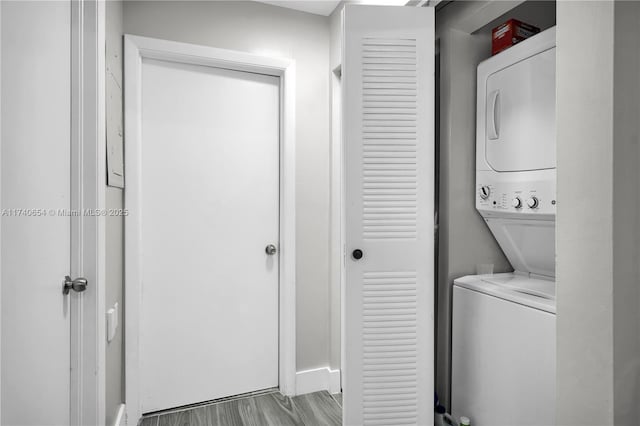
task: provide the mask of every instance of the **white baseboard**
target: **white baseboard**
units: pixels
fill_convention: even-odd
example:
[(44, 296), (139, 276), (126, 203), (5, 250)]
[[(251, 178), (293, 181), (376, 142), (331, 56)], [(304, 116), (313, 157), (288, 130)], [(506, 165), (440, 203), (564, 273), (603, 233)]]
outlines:
[(125, 426), (125, 404), (120, 404), (117, 415), (116, 416), (114, 421), (113, 426)]
[(297, 372), (296, 375), (296, 395), (300, 395), (319, 391), (326, 390), (332, 394), (341, 392), (340, 370), (332, 370), (328, 367), (322, 367), (320, 368)]

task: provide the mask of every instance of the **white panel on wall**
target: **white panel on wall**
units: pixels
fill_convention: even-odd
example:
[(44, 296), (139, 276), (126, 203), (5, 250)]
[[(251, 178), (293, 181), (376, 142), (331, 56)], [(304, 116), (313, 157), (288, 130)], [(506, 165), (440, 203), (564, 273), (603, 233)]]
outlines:
[[(434, 249), (433, 245), (434, 179), (434, 16), (431, 8), (386, 7), (347, 5), (344, 12), (343, 73), (345, 200), (346, 249), (347, 253), (345, 295), (345, 359), (343, 364), (344, 424), (382, 425), (429, 424), (434, 420), (431, 402), (433, 387), (433, 333)], [(362, 250), (362, 258), (355, 255), (354, 250)]]
[(107, 120), (110, 125), (107, 128), (107, 184), (113, 187), (124, 188), (124, 166), (123, 143), (122, 90), (121, 86), (112, 72), (108, 71), (106, 77), (107, 109), (106, 107)]

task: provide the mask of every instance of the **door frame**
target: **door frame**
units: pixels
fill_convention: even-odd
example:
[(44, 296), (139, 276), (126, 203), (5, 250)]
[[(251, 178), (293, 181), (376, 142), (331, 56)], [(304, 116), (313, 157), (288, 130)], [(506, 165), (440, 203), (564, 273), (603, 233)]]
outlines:
[(295, 62), (290, 59), (265, 57), (237, 51), (131, 35), (125, 35), (124, 41), (125, 77), (124, 115), (125, 119), (125, 174), (127, 181), (125, 192), (125, 206), (129, 213), (125, 220), (125, 356), (126, 424), (135, 425), (141, 416), (139, 364), (139, 347), (141, 292), (140, 280), (141, 232), (140, 206), (141, 194), (141, 75), (143, 58), (206, 66), (275, 76), (280, 79), (280, 246), (279, 269), (279, 386), (282, 394), (295, 395), (296, 355), (295, 290)]
[[(71, 153), (70, 172), (71, 176), (70, 209), (78, 212), (88, 209), (99, 211), (105, 209), (106, 160), (105, 101), (104, 85), (105, 67), (105, 5), (103, 0), (70, 1), (71, 11), (71, 38), (70, 42), (71, 60), (71, 132), (70, 147)], [(105, 218), (100, 215), (87, 217), (79, 214), (70, 216), (71, 226), (71, 250), (70, 275), (87, 277), (89, 285), (87, 291), (80, 293), (73, 292), (68, 296), (76, 303), (71, 303), (70, 318), (70, 425), (104, 424), (105, 419), (105, 331), (103, 327), (105, 291), (104, 273), (105, 269), (104, 245), (105, 239)], [(0, 18), (3, 6), (0, 2)], [(0, 148), (3, 143), (0, 135)]]
[(105, 210), (106, 173), (105, 42), (105, 22), (106, 16), (104, 0), (71, 1), (71, 79), (72, 83), (71, 100), (71, 210), (79, 213), (71, 216), (71, 258), (70, 275), (74, 277), (86, 277), (89, 283), (87, 290), (81, 293), (71, 292), (70, 297), (77, 301), (71, 304), (71, 367), (70, 424), (75, 425), (105, 424), (106, 342), (105, 317), (105, 233), (106, 217), (102, 214), (85, 215), (85, 211), (101, 212)]

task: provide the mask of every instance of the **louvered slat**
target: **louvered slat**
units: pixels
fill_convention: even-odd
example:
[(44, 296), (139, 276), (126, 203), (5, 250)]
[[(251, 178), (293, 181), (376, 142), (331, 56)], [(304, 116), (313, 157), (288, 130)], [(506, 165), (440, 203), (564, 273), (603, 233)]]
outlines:
[[(416, 90), (407, 91), (406, 88), (415, 88), (417, 84), (417, 74), (416, 39), (368, 38), (362, 39), (363, 105), (363, 206), (365, 214), (375, 214), (379, 216), (365, 216), (363, 223), (363, 235), (366, 240), (385, 239), (416, 239), (416, 218), (406, 218), (400, 219), (395, 215), (399, 213), (414, 212), (417, 207), (416, 138), (415, 114), (416, 110)], [(388, 194), (394, 194), (395, 198), (385, 200), (378, 197)], [(399, 114), (411, 119), (399, 119)], [(402, 51), (402, 58), (398, 58), (398, 53)], [(382, 164), (391, 168), (381, 168)]]

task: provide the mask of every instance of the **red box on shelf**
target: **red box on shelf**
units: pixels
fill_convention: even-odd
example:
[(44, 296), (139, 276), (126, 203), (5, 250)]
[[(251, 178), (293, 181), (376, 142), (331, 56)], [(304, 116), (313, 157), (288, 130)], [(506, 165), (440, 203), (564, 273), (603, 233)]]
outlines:
[(540, 29), (534, 26), (515, 19), (511, 19), (492, 30), (492, 56), (540, 32)]

